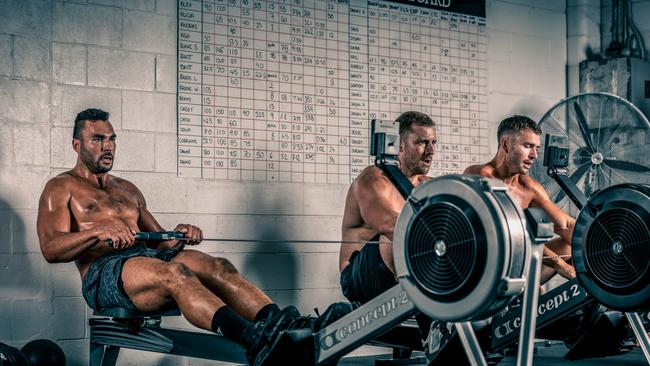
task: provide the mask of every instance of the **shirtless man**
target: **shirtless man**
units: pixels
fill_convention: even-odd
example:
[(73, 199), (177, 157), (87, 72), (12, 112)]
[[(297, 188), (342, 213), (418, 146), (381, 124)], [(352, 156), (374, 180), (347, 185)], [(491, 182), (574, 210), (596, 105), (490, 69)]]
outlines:
[[(339, 263), (341, 273), (340, 282), (344, 296), (352, 302), (365, 303), (396, 284), (392, 247), (393, 232), (399, 214), (405, 204), (405, 200), (381, 169), (373, 165), (364, 169), (351, 185), (347, 194), (342, 225), (342, 242), (355, 242), (355, 244), (341, 244)], [(437, 140), (436, 136), (435, 123), (425, 114), (411, 111), (403, 113), (398, 117), (400, 138), (400, 147), (398, 157), (399, 168), (415, 187), (431, 178), (427, 174), (430, 169)], [(426, 337), (431, 320), (419, 313), (416, 317), (422, 334)], [(375, 242), (366, 245), (368, 241)]]
[(82, 278), (83, 294), (89, 306), (95, 310), (119, 307), (146, 312), (160, 311), (177, 305), (188, 321), (199, 328), (216, 331), (220, 329), (223, 335), (243, 346), (250, 363), (254, 363), (256, 355), (274, 341), (280, 331), (299, 315), (297, 309), (291, 306), (282, 310), (265, 294), (242, 276), (227, 259), (212, 257), (200, 251), (185, 249), (185, 244), (196, 245), (202, 241), (202, 232), (197, 226), (179, 223), (174, 230), (183, 232), (191, 241), (137, 242), (133, 236), (138, 231), (165, 231), (148, 210), (143, 194), (134, 184), (124, 179), (108, 174), (112, 167), (116, 148), (116, 135), (110, 122), (108, 113), (97, 109), (87, 109), (76, 116), (72, 145), (78, 156), (75, 167), (51, 179), (46, 185), (40, 199), (37, 226), (42, 253), (48, 262), (75, 262)]
[(574, 267), (565, 261), (571, 253), (570, 246), (575, 220), (553, 203), (539, 182), (529, 176), (528, 172), (537, 156), (537, 150), (540, 146), (540, 140), (541, 130), (536, 122), (527, 117), (517, 115), (504, 119), (499, 125), (497, 135), (499, 146), (495, 156), (488, 164), (470, 166), (463, 173), (502, 180), (509, 188), (509, 192), (519, 203), (522, 208), (533, 207), (542, 208), (553, 222), (555, 233), (559, 236), (545, 244), (541, 280), (542, 284), (546, 282), (556, 273), (568, 279), (575, 278), (576, 274)]

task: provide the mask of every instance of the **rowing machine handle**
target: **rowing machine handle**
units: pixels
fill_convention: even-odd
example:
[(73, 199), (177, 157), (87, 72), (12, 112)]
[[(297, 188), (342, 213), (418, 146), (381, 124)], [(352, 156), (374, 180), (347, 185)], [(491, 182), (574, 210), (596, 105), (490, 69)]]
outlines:
[[(185, 237), (183, 233), (178, 231), (164, 231), (162, 232), (137, 232), (135, 235), (135, 240), (150, 241), (172, 240)], [(113, 243), (111, 239), (107, 240), (107, 244), (112, 247)]]

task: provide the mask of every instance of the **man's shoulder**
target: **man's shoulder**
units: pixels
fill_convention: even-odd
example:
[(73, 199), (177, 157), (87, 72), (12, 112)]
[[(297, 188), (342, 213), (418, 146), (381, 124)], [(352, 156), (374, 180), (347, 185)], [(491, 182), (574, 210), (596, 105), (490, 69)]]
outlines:
[(545, 191), (542, 185), (535, 179), (526, 174), (520, 174), (518, 180), (520, 186), (527, 190), (529, 190), (535, 192), (545, 192)]
[(371, 165), (362, 170), (353, 183), (353, 188), (360, 189), (369, 188), (379, 184), (391, 183), (381, 169), (373, 165)]
[(489, 164), (479, 164), (475, 165), (472, 165), (468, 167), (464, 170), (463, 174), (468, 175), (476, 175), (484, 177), (493, 178), (494, 176), (494, 168)]

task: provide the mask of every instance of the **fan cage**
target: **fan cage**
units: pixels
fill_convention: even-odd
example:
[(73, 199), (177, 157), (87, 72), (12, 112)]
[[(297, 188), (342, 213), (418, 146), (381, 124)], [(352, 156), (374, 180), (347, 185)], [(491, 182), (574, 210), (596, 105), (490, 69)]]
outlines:
[(485, 267), (487, 252), (486, 234), (482, 222), (473, 207), (459, 197), (448, 195), (438, 195), (435, 201), (415, 214), (411, 219), (405, 240), (405, 253), (409, 270), (416, 286), (431, 299), (442, 302), (455, 302), (467, 296), (476, 286), (482, 277)]
[(616, 207), (601, 211), (594, 219), (588, 230), (583, 248), (586, 269), (599, 286), (614, 294), (623, 295), (632, 294), (644, 288), (650, 280), (650, 233), (647, 225), (650, 221), (650, 215), (640, 207), (630, 202), (617, 202)]

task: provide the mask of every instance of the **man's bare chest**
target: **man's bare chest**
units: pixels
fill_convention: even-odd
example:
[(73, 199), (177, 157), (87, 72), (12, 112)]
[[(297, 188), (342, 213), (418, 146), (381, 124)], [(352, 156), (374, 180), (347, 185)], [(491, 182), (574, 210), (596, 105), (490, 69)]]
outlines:
[(70, 204), (70, 208), (74, 216), (81, 221), (94, 221), (114, 217), (126, 219), (138, 216), (138, 204), (135, 195), (116, 189), (100, 189), (92, 187), (79, 187), (79, 189), (72, 193)]
[(533, 194), (529, 191), (524, 189), (524, 188), (517, 184), (518, 185), (509, 185), (509, 192), (513, 198), (517, 201), (522, 209), (529, 207), (531, 203), (533, 198)]

